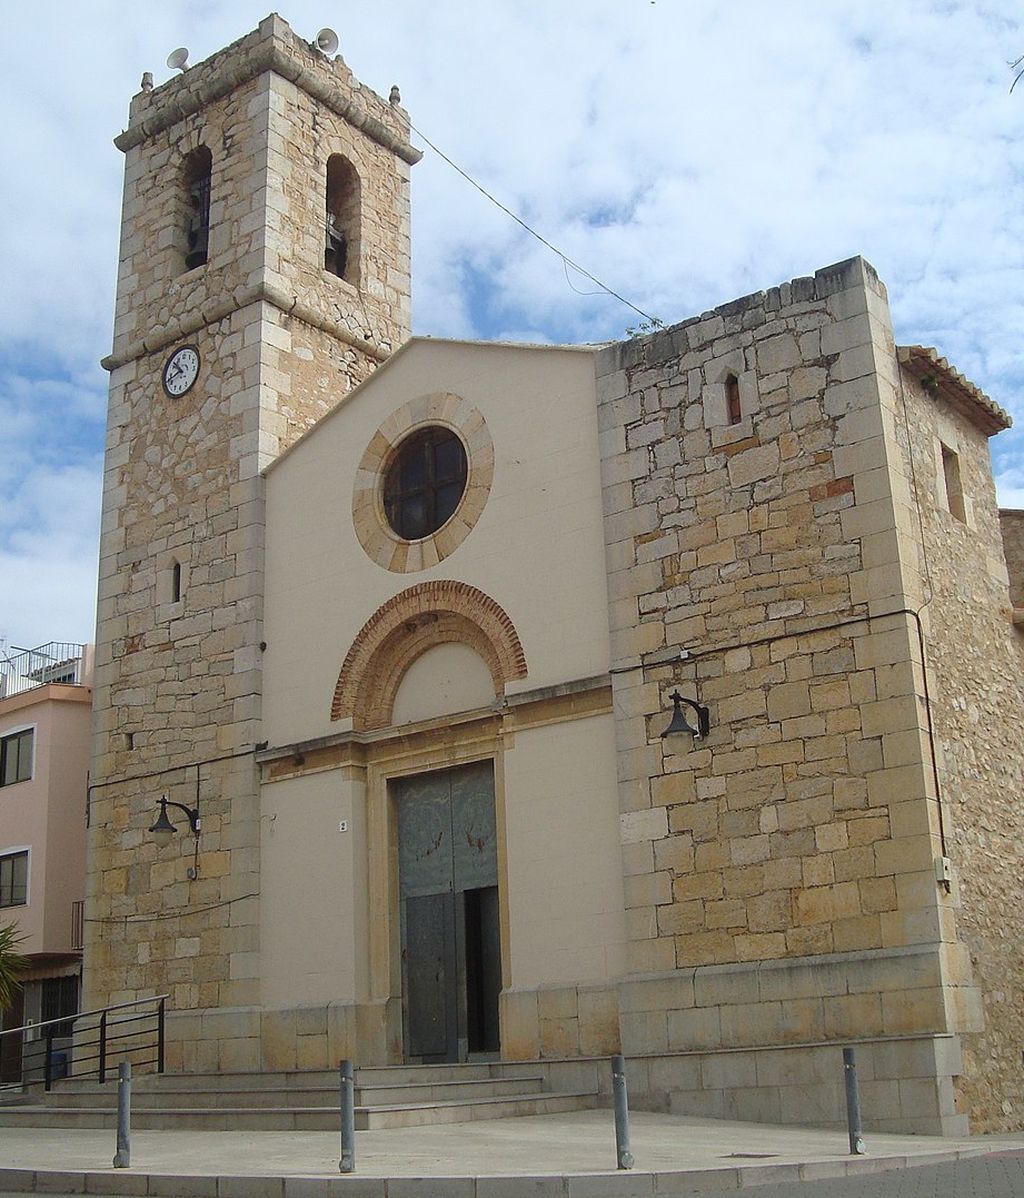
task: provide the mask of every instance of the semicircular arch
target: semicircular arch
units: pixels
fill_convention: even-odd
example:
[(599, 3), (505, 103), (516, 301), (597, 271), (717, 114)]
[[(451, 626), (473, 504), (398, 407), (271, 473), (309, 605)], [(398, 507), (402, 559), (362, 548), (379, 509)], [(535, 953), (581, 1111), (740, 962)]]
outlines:
[(354, 639), (339, 673), (331, 705), (331, 721), (351, 718), (356, 730), (372, 730), (390, 725), (395, 698), (403, 676), (415, 660), (433, 646), (457, 641), (473, 649), (485, 662), (491, 674), (496, 698), (502, 696), (508, 683), (528, 675), (525, 655), (513, 622), (499, 604), (478, 589), (462, 582), (439, 580), (418, 584), (396, 595), (373, 614)]

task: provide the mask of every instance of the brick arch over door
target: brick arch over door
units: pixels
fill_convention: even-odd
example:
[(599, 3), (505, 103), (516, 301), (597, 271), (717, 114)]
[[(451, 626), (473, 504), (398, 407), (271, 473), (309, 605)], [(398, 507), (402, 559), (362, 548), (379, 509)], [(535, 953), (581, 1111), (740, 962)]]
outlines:
[(342, 666), (335, 689), (331, 710), (331, 720), (352, 718), (356, 730), (369, 730), (389, 726), (398, 686), (409, 667), (419, 656), (436, 645), (454, 642), (465, 644), (477, 652), (491, 671), (496, 696), (502, 696), (508, 682), (527, 676), (525, 655), (513, 623), (501, 606), (481, 591), (465, 583), (443, 580), (421, 583), (402, 592), (380, 607), (357, 634)]

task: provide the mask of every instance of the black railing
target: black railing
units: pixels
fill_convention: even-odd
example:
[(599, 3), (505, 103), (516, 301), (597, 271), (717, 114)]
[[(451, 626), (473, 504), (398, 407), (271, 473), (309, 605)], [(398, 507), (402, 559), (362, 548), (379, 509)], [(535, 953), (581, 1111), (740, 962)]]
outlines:
[(86, 1078), (94, 1076), (102, 1083), (116, 1074), (116, 1064), (122, 1060), (131, 1061), (133, 1071), (146, 1071), (147, 1067), (155, 1066), (155, 1072), (164, 1073), (166, 995), (158, 995), (44, 1022), (0, 1031), (0, 1051), (8, 1060), (20, 1050), (22, 1064), (21, 1079), (26, 1084), (42, 1082), (48, 1092), (55, 1081), (67, 1077)]
[(31, 649), (23, 649), (12, 646), (9, 653), (0, 654), (0, 697), (7, 697), (52, 683), (59, 683), (67, 685), (82, 685), (85, 647), (82, 643), (51, 642), (45, 645)]
[(71, 914), (71, 949), (79, 951), (84, 950), (84, 900), (73, 900)]

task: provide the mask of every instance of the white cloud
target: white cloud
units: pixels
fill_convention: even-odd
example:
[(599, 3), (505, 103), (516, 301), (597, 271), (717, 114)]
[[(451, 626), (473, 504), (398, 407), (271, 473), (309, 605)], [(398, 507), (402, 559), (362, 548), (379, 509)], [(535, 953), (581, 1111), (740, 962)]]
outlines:
[(0, 633), (12, 644), (28, 648), (50, 640), (87, 641), (93, 640), (99, 521), (99, 460), (80, 465), (53, 469), (39, 467), (29, 471), (11, 506), (5, 502), (4, 536), (0, 539)]
[[(380, 0), (344, 10), (341, 53), (357, 75), (383, 95), (396, 80), (416, 125), (493, 193), (588, 270), (639, 306), (669, 322), (859, 252), (871, 260), (888, 285), (898, 341), (933, 344), (998, 402), (1024, 419), (1021, 280), (1024, 263), (1024, 94), (1009, 95), (1007, 61), (1024, 51), (1024, 27), (1011, 0), (909, 1), (883, 6), (840, 0), (814, 6), (800, 0), (671, 3), (667, 0), (452, 0), (431, 6), (409, 0)], [(40, 621), (48, 605), (44, 544), (19, 541), (33, 518), (54, 533), (52, 514), (15, 495), (41, 461), (47, 471), (94, 462), (102, 440), (102, 376), (94, 364), (109, 348), (122, 160), (111, 144), (144, 69), (168, 78), (163, 59), (182, 43), (197, 61), (256, 26), (265, 13), (263, 0), (175, 1), (131, 7), (116, 0), (43, 0), (5, 12), (5, 39), (26, 52), (8, 55), (0, 85), (5, 192), (0, 251), (8, 283), (0, 297), (0, 404), (7, 460), (0, 467), (0, 538), (5, 576), (35, 592)], [(415, 330), (441, 336), (500, 336), (521, 329), (532, 339), (593, 341), (621, 335), (637, 314), (592, 290), (430, 152), (413, 172)], [(1016, 431), (992, 442), (1003, 499), (1018, 493), (1024, 447)], [(309, 38), (331, 15), (314, 0), (294, 0), (282, 15)], [(92, 581), (79, 592), (83, 610), (91, 604)], [(63, 548), (85, 561), (78, 541)], [(65, 630), (39, 627), (42, 640)]]

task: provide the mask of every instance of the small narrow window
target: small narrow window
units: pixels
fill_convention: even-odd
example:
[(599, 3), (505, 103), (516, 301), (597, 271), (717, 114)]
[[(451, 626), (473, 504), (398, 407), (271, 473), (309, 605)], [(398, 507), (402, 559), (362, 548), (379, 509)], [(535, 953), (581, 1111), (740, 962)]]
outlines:
[(188, 155), (185, 162), (185, 184), (187, 204), (185, 267), (186, 271), (205, 265), (208, 260), (212, 165), (212, 155), (207, 147), (199, 147)]
[(0, 787), (28, 780), (32, 777), (34, 730), (31, 728), (0, 738)]
[(725, 380), (727, 416), (728, 424), (733, 425), (740, 423), (742, 419), (742, 411), (738, 378), (733, 374), (729, 374)]
[(28, 851), (23, 851), (0, 856), (0, 907), (7, 907), (25, 905), (27, 900)]
[(965, 509), (958, 455), (955, 451), (943, 444), (941, 450), (947, 505), (949, 512), (955, 517), (962, 522), (966, 521)]
[(182, 592), (182, 567), (180, 562), (176, 560), (172, 564), (171, 579), (171, 602), (176, 603), (181, 600)]
[(329, 157), (327, 167), (324, 257), (324, 270), (353, 284), (358, 285), (360, 195), (359, 178), (352, 164), (340, 154)]

